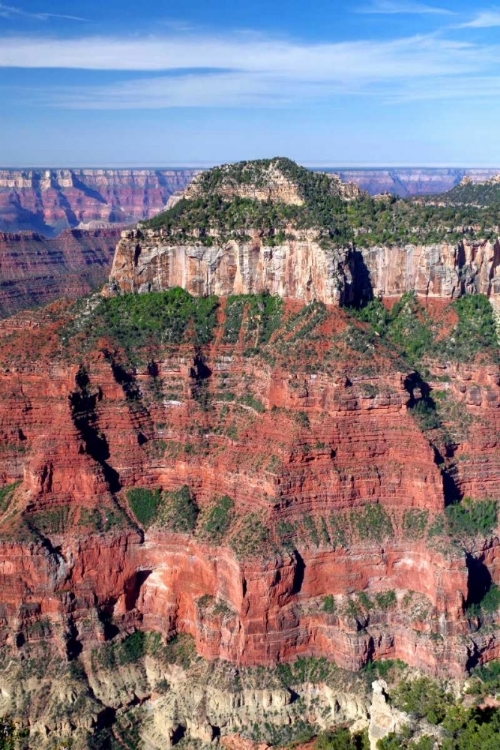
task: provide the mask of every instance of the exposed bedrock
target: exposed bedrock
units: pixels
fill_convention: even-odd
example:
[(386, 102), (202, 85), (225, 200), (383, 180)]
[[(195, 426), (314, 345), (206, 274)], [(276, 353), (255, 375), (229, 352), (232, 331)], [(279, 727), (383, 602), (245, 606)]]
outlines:
[[(73, 364), (39, 361), (36, 367), (11, 364), (0, 372), (0, 424), (3, 485), (17, 483), (10, 500), (2, 500), (3, 537), (0, 548), (1, 639), (12, 646), (40, 637), (40, 627), (50, 622), (50, 638), (62, 653), (90, 649), (118, 630), (158, 630), (165, 638), (181, 632), (193, 635), (200, 655), (246, 664), (271, 664), (304, 655), (327, 656), (346, 669), (358, 669), (370, 659), (396, 657), (433, 674), (462, 674), (467, 667), (499, 653), (495, 631), (477, 633), (465, 611), (476, 576), (485, 569), (490, 581), (500, 582), (498, 541), (495, 537), (474, 555), (480, 569), (471, 567), (466, 553), (404, 530), (404, 513), (423, 513), (429, 524), (444, 510), (445, 490), (443, 466), (409, 412), (404, 373), (380, 376), (372, 393), (336, 373), (296, 375), (266, 364), (256, 372), (253, 361), (217, 343), (205, 354), (215, 410), (204, 413), (193, 396), (191, 378), (197, 353), (188, 345), (147, 368), (129, 373), (128, 380), (104, 351), (93, 354), (85, 373)], [(457, 398), (474, 420), (468, 439), (455, 450), (461, 456), (453, 478), (458, 490), (479, 498), (499, 496), (498, 448), (500, 388), (497, 367), (475, 372), (472, 366), (448, 373)], [(143, 531), (133, 519), (124, 524), (128, 487), (176, 489), (188, 484), (202, 512), (218, 497), (229, 495), (235, 504), (227, 542), (216, 543), (198, 533), (178, 534), (157, 525)], [(368, 505), (381, 508), (393, 530), (381, 533), (380, 540), (335, 537), (337, 525), (346, 516), (355, 521)], [(242, 395), (250, 380), (264, 403), (264, 413), (243, 406), (234, 412), (230, 438), (219, 425), (224, 404), (216, 401), (221, 385)], [(267, 528), (268, 541), (248, 554), (234, 543), (251, 518), (250, 543), (259, 529)], [(390, 592), (390, 607), (377, 606), (369, 613), (351, 608), (349, 602), (361, 591), (375, 602), (378, 595)], [(309, 518), (293, 548), (278, 544), (279, 522), (299, 528)], [(301, 427), (293, 416), (307, 412), (308, 428)], [(156, 377), (164, 395), (152, 397)], [(324, 606), (333, 597), (335, 609)]]
[(461, 242), (456, 245), (438, 244), (430, 246), (378, 247), (356, 250), (346, 248), (324, 250), (317, 241), (315, 232), (303, 233), (295, 239), (274, 247), (266, 246), (256, 233), (249, 242), (231, 242), (210, 247), (199, 245), (175, 245), (153, 230), (124, 231), (116, 249), (110, 279), (110, 290), (124, 293), (158, 291), (179, 285), (195, 295), (216, 294), (223, 296), (264, 291), (308, 302), (315, 299), (330, 304), (348, 303), (379, 296), (399, 296), (408, 291), (432, 298), (453, 299), (465, 293), (482, 293), (494, 298), (500, 296), (500, 243), (496, 241)]

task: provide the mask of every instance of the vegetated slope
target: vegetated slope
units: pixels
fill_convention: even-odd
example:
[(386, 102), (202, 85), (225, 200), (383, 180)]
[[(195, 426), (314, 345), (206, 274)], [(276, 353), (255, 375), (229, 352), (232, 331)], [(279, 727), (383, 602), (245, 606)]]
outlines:
[(498, 210), (500, 206), (500, 181), (498, 177), (479, 183), (475, 183), (465, 177), (458, 186), (447, 192), (431, 199), (452, 206), (462, 206), (467, 205), (484, 208), (490, 207)]
[(120, 232), (114, 229), (87, 231), (76, 230), (63, 232), (58, 238), (49, 240), (41, 235), (25, 232), (16, 234), (0, 233), (0, 316), (5, 317), (19, 311), (41, 305), (63, 296), (73, 299), (86, 294), (102, 285), (108, 276)]
[[(167, 651), (179, 636), (192, 636), (198, 654), (208, 660), (223, 659), (247, 670), (263, 664), (272, 674), (276, 663), (323, 657), (337, 664), (339, 685), (343, 669), (358, 670), (374, 660), (399, 659), (437, 675), (459, 675), (497, 656), (498, 599), (498, 529), (500, 401), (498, 351), (488, 299), (472, 295), (453, 304), (423, 305), (411, 294), (388, 311), (378, 301), (358, 311), (282, 300), (268, 295), (196, 298), (176, 289), (156, 294), (87, 299), (70, 306), (63, 303), (3, 322), (0, 355), (2, 484), (0, 561), (4, 575), (1, 584), (6, 691), (4, 712), (22, 720), (43, 721), (59, 737), (71, 733), (81, 739), (102, 731), (136, 733), (158, 748), (180, 730), (192, 738), (240, 733), (255, 738), (254, 715), (264, 737), (276, 741), (273, 727), (301, 728), (305, 711), (291, 712), (293, 677), (279, 698), (242, 697), (236, 711), (224, 680), (216, 700), (198, 665), (199, 690), (181, 688), (185, 652)], [(328, 709), (321, 698), (310, 721), (345, 721), (363, 715), (363, 697), (349, 709), (342, 686)], [(54, 687), (55, 673), (81, 697), (77, 713)], [(19, 679), (24, 675), (53, 658), (54, 675), (46, 668), (42, 684)], [(330, 710), (337, 699), (342, 708), (335, 719)]]
[(424, 296), (452, 299), (466, 293), (486, 293), (495, 305), (500, 296), (500, 274), (499, 213), (497, 207), (432, 205), (420, 200), (399, 200), (388, 195), (375, 200), (351, 185), (342, 184), (335, 176), (308, 171), (283, 158), (216, 167), (198, 176), (184, 193), (175, 197), (167, 211), (129, 231), (124, 232), (117, 248), (110, 277), (109, 293), (160, 291), (180, 285), (195, 295), (226, 295), (266, 291), (306, 302), (320, 300), (328, 304), (357, 304), (381, 295), (388, 298), (412, 291)]
[[(341, 183), (325, 173), (312, 172), (283, 157), (214, 168), (200, 175), (179, 202), (169, 210), (144, 224), (145, 228), (161, 230), (163, 238), (175, 242), (212, 244), (214, 240), (245, 239), (251, 230), (261, 232), (267, 244), (280, 244), (292, 232), (315, 229), (318, 242), (337, 247), (352, 243), (359, 247), (384, 244), (427, 243), (442, 241), (454, 242), (463, 239), (490, 239), (498, 233), (499, 218), (497, 209), (489, 204), (482, 207), (467, 204), (460, 207), (410, 199), (397, 199), (393, 196), (371, 197), (367, 194)], [(287, 185), (288, 191), (281, 189), (280, 183)]]

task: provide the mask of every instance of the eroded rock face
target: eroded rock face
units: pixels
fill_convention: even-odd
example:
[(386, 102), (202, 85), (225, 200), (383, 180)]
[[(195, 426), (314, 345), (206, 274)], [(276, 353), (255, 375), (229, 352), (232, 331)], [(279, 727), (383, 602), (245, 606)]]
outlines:
[(439, 244), (431, 246), (379, 247), (357, 250), (347, 248), (325, 249), (320, 245), (313, 230), (278, 246), (268, 247), (256, 233), (250, 242), (230, 242), (218, 245), (215, 237), (213, 246), (175, 244), (154, 230), (132, 230), (123, 232), (117, 247), (110, 276), (110, 290), (124, 293), (160, 291), (179, 285), (195, 295), (217, 294), (222, 296), (267, 291), (273, 294), (308, 302), (315, 299), (330, 304), (341, 304), (376, 297), (398, 297), (409, 291), (431, 298), (453, 299), (467, 293), (482, 293), (494, 300), (500, 296), (500, 245), (498, 241), (462, 242), (457, 245)]
[(114, 254), (115, 246), (120, 236), (120, 229), (101, 229), (97, 230), (66, 230), (55, 239), (48, 239), (42, 235), (30, 232), (21, 232), (13, 234), (0, 233), (0, 272), (2, 281), (0, 287), (0, 316), (12, 315), (21, 310), (47, 303), (60, 297), (77, 298), (102, 285), (107, 279)]
[(123, 231), (117, 247), (110, 276), (109, 289), (124, 292), (136, 292), (161, 291), (178, 285), (195, 295), (219, 294), (221, 296), (266, 292), (305, 301), (319, 300), (339, 305), (351, 274), (348, 261), (348, 250), (325, 251), (316, 242), (316, 232), (304, 233), (296, 239), (275, 247), (266, 246), (256, 234), (250, 242), (238, 243), (232, 241), (219, 247), (216, 242), (213, 247), (177, 245), (168, 244), (159, 233), (148, 230), (146, 240), (141, 230)]
[[(434, 674), (462, 674), (474, 654), (496, 653), (496, 638), (475, 635), (463, 611), (473, 582), (465, 554), (404, 530), (408, 511), (424, 514), (428, 525), (444, 510), (446, 488), (440, 458), (409, 413), (406, 373), (355, 376), (341, 360), (323, 373), (289, 372), (277, 364), (256, 364), (236, 346), (216, 343), (204, 352), (212, 408), (204, 410), (193, 391), (193, 373), (198, 352), (187, 344), (155, 360), (154, 373), (149, 366), (125, 372), (104, 346), (86, 357), (85, 380), (77, 364), (38, 352), (37, 346), (45, 346), (50, 328), (13, 329), (13, 318), (3, 329), (14, 352), (25, 351), (25, 361), (3, 356), (0, 378), (0, 424), (3, 484), (19, 483), (2, 511), (3, 540), (0, 546), (2, 641), (13, 646), (33, 637), (39, 622), (47, 622), (51, 641), (63, 654), (69, 641), (86, 650), (106, 637), (106, 616), (119, 628), (155, 630), (168, 637), (180, 632), (193, 635), (200, 654), (241, 664), (273, 664), (302, 656), (327, 656), (345, 669), (357, 670), (371, 658), (398, 658)], [(478, 498), (499, 496), (498, 449), (500, 391), (498, 369), (476, 371), (472, 367), (446, 372), (456, 403), (473, 418), (470, 432), (457, 447), (452, 478), (458, 492)], [(203, 511), (217, 496), (231, 496), (235, 507), (229, 540), (221, 544), (199, 534), (175, 534), (159, 525), (142, 532), (127, 506), (127, 488), (140, 486), (174, 490), (188, 484)], [(376, 504), (391, 520), (392, 532), (382, 532), (379, 539), (342, 536), (342, 519), (347, 513), (355, 527), (365, 506)], [(349, 600), (359, 591), (372, 596), (392, 591), (391, 607), (368, 613), (349, 609)], [(500, 582), (496, 539), (481, 555), (492, 579)], [(278, 541), (286, 529), (299, 529), (295, 551)], [(261, 412), (244, 404), (249, 382), (262, 403)], [(270, 534), (260, 546), (251, 541), (262, 527)], [(339, 325), (339, 311), (331, 309), (328, 326)], [(336, 609), (324, 608), (325, 597), (334, 597)], [(229, 415), (224, 393), (233, 394)]]
[(500, 244), (497, 240), (493, 242), (488, 241), (462, 242), (457, 245), (450, 245), (445, 243), (428, 246), (409, 245), (405, 247), (375, 247), (361, 250), (362, 260), (357, 268), (359, 276), (364, 265), (369, 275), (367, 282), (369, 294), (386, 297), (400, 296), (406, 292), (413, 291), (424, 297), (451, 299), (467, 293), (480, 293), (492, 297), (500, 297)]

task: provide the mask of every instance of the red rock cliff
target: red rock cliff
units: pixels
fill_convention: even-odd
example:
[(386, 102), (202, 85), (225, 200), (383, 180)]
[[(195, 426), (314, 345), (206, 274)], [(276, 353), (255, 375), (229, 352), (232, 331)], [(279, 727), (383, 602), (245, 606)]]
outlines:
[[(68, 315), (60, 304), (32, 318), (30, 326), (15, 318), (5, 323), (0, 375), (0, 439), (2, 483), (10, 488), (1, 500), (0, 590), (3, 641), (19, 648), (37, 632), (37, 623), (49, 623), (52, 642), (59, 648), (91, 647), (104, 638), (110, 617), (115, 627), (155, 629), (166, 637), (179, 632), (193, 634), (200, 654), (246, 664), (269, 664), (303, 655), (328, 656), (347, 669), (358, 669), (370, 658), (397, 657), (434, 674), (461, 674), (474, 659), (487, 659), (498, 652), (495, 635), (477, 633), (464, 608), (476, 581), (465, 553), (427, 532), (443, 513), (448, 483), (478, 499), (500, 495), (500, 476), (497, 459), (500, 428), (500, 379), (498, 369), (449, 368), (446, 381), (459, 408), (470, 415), (472, 428), (454, 450), (455, 460), (443, 460), (409, 412), (408, 375), (378, 345), (373, 351), (370, 370), (345, 338), (346, 321), (336, 308), (325, 311), (312, 323), (317, 307), (291, 306), (263, 355), (247, 353), (250, 320), (243, 322), (236, 343), (227, 343), (225, 315), (221, 310), (214, 342), (201, 350), (187, 343), (149, 352), (147, 365), (130, 368), (104, 336), (95, 348), (68, 342)], [(201, 512), (193, 533), (175, 533), (160, 521), (145, 530), (137, 523), (126, 498), (129, 487), (175, 490), (187, 484)], [(225, 496), (234, 502), (223, 535), (218, 537), (207, 521), (215, 499)], [(497, 538), (477, 553), (478, 563), (500, 584)], [(362, 591), (373, 604), (369, 610), (357, 596)], [(315, 335), (300, 336), (306, 324)]]

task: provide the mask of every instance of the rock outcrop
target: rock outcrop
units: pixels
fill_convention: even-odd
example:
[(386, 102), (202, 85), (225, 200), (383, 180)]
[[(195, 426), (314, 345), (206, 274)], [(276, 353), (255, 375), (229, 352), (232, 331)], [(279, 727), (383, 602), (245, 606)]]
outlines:
[(454, 244), (443, 243), (425, 246), (414, 246), (371, 247), (361, 250), (362, 259), (358, 265), (353, 267), (353, 278), (363, 278), (363, 267), (367, 286), (365, 294), (384, 297), (398, 297), (406, 292), (415, 291), (419, 296), (432, 298), (453, 299), (469, 293), (477, 293), (484, 294), (491, 298), (500, 298), (500, 241), (483, 240), (474, 242), (464, 241)]
[(267, 292), (308, 302), (315, 299), (336, 305), (345, 299), (346, 289), (352, 279), (349, 265), (349, 254), (343, 250), (326, 252), (318, 244), (315, 231), (304, 233), (295, 239), (274, 247), (266, 246), (256, 233), (249, 242), (230, 241), (222, 246), (205, 247), (201, 245), (173, 245), (165, 240), (161, 233), (153, 230), (129, 230), (123, 232), (116, 249), (109, 281), (109, 291), (122, 293), (158, 291), (179, 286), (196, 295), (216, 294), (222, 296)]
[(350, 248), (326, 249), (319, 244), (314, 230), (271, 248), (256, 232), (250, 241), (231, 241), (220, 245), (215, 241), (213, 246), (173, 244), (159, 230), (124, 230), (117, 246), (110, 277), (110, 290), (123, 293), (157, 291), (180, 285), (194, 295), (216, 294), (221, 295), (257, 293), (264, 291), (308, 302), (315, 299), (328, 304), (342, 304), (380, 297), (398, 297), (409, 291), (415, 291), (419, 296), (451, 300), (467, 293), (484, 293), (493, 300), (500, 298), (500, 243), (487, 241), (463, 242), (453, 245), (444, 243), (427, 246), (398, 246), (372, 247), (356, 251)]

